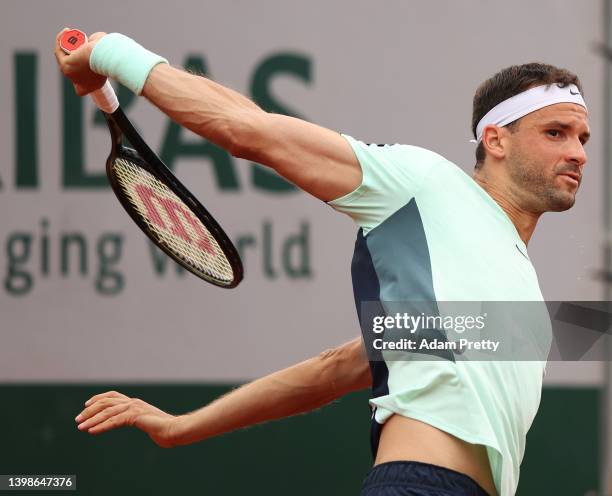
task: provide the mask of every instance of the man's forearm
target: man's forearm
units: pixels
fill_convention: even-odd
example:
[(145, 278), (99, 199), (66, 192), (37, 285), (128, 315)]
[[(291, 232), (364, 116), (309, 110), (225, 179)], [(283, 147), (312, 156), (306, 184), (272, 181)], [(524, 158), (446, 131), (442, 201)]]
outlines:
[(216, 400), (202, 409), (178, 418), (173, 435), (173, 444), (180, 445), (188, 444), (244, 427), (309, 411), (322, 406), (350, 392), (368, 387), (371, 382), (368, 363), (359, 338), (339, 347), (325, 352), (315, 357), (247, 384)]
[(159, 64), (151, 72), (143, 89), (143, 95), (176, 122), (211, 141), (234, 154), (238, 154), (242, 143), (245, 129), (251, 122), (251, 116), (264, 113), (257, 105), (241, 94), (204, 77), (197, 76), (165, 64)]
[(349, 144), (340, 134), (300, 119), (278, 114), (267, 113), (246, 97), (213, 81), (164, 64), (159, 64), (149, 73), (142, 94), (174, 121), (230, 152), (233, 156), (270, 167), (283, 177), (303, 190), (324, 201), (328, 201), (343, 196), (356, 188), (362, 181), (361, 169)]

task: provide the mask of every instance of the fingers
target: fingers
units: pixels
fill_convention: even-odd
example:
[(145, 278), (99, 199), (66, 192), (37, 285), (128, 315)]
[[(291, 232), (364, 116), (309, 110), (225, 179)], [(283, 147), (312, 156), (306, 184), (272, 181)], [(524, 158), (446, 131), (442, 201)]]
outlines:
[(100, 400), (83, 410), (75, 419), (77, 422), (81, 422), (85, 420), (90, 418), (95, 415), (99, 412), (111, 406), (126, 402), (128, 399), (120, 398), (107, 398)]
[(100, 424), (105, 423), (109, 420), (113, 420), (112, 425), (115, 427), (120, 427), (125, 424), (127, 416), (123, 416), (123, 422), (120, 420), (119, 415), (125, 412), (130, 407), (129, 400), (117, 399), (105, 400), (115, 402), (119, 401), (122, 403), (116, 404), (111, 403), (101, 407), (102, 409), (96, 414), (88, 418), (77, 426), (79, 430), (88, 430), (91, 434), (91, 428), (98, 426)]
[(120, 427), (127, 424), (129, 418), (127, 414), (123, 413), (123, 414), (116, 415), (96, 425), (89, 428), (87, 432), (90, 434), (100, 434), (107, 431)]
[(129, 397), (123, 394), (116, 391), (109, 391), (107, 392), (92, 396), (90, 399), (85, 402), (85, 406), (88, 406), (97, 401), (100, 399), (107, 398), (129, 398)]
[[(109, 391), (94, 396), (85, 402), (86, 408), (74, 419), (78, 424), (78, 430), (87, 430), (110, 419), (127, 410), (130, 406), (131, 398), (123, 394), (116, 391)], [(116, 423), (115, 428), (124, 424)], [(108, 423), (105, 425), (110, 428)]]

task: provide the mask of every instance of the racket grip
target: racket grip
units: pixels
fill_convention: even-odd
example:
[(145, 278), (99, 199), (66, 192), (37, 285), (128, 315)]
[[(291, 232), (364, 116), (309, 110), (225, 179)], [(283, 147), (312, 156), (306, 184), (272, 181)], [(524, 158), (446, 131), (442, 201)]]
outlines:
[(103, 87), (91, 93), (91, 97), (94, 102), (99, 109), (108, 114), (111, 114), (115, 112), (119, 106), (119, 102), (113, 88), (112, 87), (109, 80), (107, 79)]

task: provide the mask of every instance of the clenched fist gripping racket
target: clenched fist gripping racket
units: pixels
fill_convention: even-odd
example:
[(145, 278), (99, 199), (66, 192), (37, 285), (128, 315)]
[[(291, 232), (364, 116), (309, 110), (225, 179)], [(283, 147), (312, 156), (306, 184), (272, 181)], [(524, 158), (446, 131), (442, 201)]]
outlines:
[[(169, 256), (182, 266), (199, 277), (217, 286), (231, 288), (236, 287), (243, 278), (243, 267), (238, 253), (231, 241), (212, 216), (191, 193), (187, 190), (141, 138), (120, 107), (113, 89), (108, 79), (104, 86), (90, 94), (94, 102), (103, 113), (111, 135), (112, 147), (106, 162), (106, 172), (113, 190), (123, 207), (144, 233)], [(87, 41), (85, 33), (73, 29), (63, 33), (60, 38), (60, 46), (65, 53), (73, 52)], [(122, 145), (124, 137), (133, 148)]]

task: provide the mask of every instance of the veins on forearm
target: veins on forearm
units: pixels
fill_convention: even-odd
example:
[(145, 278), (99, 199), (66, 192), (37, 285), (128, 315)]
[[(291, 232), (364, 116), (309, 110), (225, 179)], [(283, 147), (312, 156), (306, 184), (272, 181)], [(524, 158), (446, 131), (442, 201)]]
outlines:
[(183, 126), (230, 151), (235, 145), (240, 128), (243, 127), (251, 114), (263, 112), (255, 103), (239, 93), (202, 76), (192, 74), (185, 71), (166, 66), (162, 66), (152, 71), (143, 92), (146, 97), (174, 120)]

